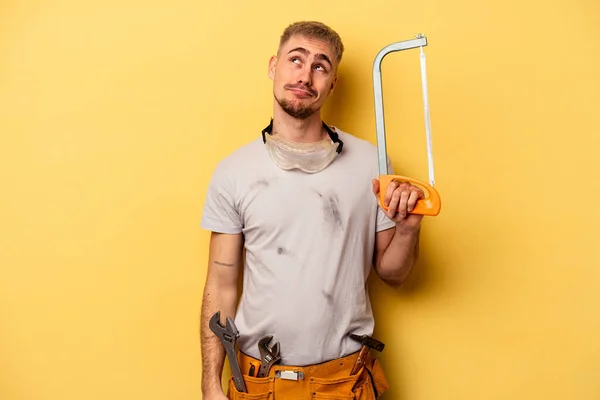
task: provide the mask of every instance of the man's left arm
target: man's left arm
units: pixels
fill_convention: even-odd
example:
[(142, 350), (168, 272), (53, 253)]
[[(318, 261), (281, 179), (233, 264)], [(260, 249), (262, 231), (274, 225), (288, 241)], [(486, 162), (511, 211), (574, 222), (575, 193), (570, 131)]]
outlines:
[[(385, 214), (395, 223), (395, 227), (377, 233), (375, 242), (374, 263), (375, 270), (382, 280), (393, 287), (398, 287), (405, 281), (412, 269), (419, 255), (419, 240), (422, 215), (410, 214), (419, 199), (424, 196), (423, 192), (418, 188), (407, 183), (392, 182), (388, 187), (384, 201), (388, 209)], [(373, 180), (373, 192), (377, 198), (379, 195), (379, 184), (377, 180)]]

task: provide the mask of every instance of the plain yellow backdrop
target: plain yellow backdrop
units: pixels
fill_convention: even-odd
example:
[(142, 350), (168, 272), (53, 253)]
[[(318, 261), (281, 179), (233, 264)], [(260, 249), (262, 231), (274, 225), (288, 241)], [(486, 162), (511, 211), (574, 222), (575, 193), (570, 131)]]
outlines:
[[(257, 137), (271, 116), (272, 98), (267, 66), (282, 30), (294, 20), (315, 19), (328, 23), (342, 35), (346, 48), (338, 87), (324, 113), (327, 122), (375, 143), (375, 128), (371, 73), (374, 56), (383, 46), (425, 32), (436, 183), (443, 202), (441, 215), (424, 220), (421, 260), (405, 287), (393, 291), (374, 276), (369, 282), (377, 321), (376, 336), (387, 344), (381, 358), (392, 386), (385, 399), (436, 400), (531, 399), (591, 400), (600, 399), (600, 263), (599, 238), (600, 170), (600, 4), (595, 0), (520, 1), (335, 1), (323, 2), (164, 0), (77, 1), (71, 0), (1, 1), (0, 10), (0, 400), (201, 399), (198, 318), (206, 268), (208, 234), (198, 228), (206, 189), (215, 164), (237, 147)], [(418, 50), (388, 55), (383, 64), (388, 149), (396, 171), (427, 181), (426, 155)]]

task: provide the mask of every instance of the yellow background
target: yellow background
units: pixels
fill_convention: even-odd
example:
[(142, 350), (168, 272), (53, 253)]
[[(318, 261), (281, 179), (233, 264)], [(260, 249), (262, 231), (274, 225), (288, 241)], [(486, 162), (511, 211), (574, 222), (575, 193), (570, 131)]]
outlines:
[[(234, 149), (258, 136), (271, 117), (271, 82), (267, 76), (268, 57), (275, 52), (279, 34), (288, 23), (301, 19), (319, 19), (339, 31), (347, 47), (337, 91), (325, 112), (327, 122), (375, 143), (371, 66), (376, 53), (385, 45), (425, 32), (436, 180), (443, 202), (441, 215), (424, 221), (421, 261), (406, 286), (394, 292), (375, 277), (370, 281), (377, 321), (376, 336), (387, 344), (381, 358), (392, 385), (386, 399), (434, 400), (465, 399), (563, 399), (592, 400), (600, 398), (600, 256), (598, 241), (600, 222), (599, 146), (600, 142), (600, 4), (596, 0), (498, 1), (461, 0), (330, 2), (145, 0), (71, 1), (3, 1), (0, 5), (0, 400), (200, 399), (198, 316), (206, 267), (208, 234), (198, 228), (208, 180), (216, 163)], [(382, 64), (389, 149), (396, 171), (427, 181), (427, 170), (417, 50), (389, 55)]]

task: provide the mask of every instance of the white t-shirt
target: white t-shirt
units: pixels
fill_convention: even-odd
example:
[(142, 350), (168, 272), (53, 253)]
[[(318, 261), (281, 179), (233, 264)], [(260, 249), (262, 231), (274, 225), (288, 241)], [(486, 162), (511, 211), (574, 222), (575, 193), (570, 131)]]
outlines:
[(381, 210), (372, 191), (372, 179), (378, 177), (378, 161), (376, 147), (369, 142), (335, 129), (344, 144), (342, 153), (323, 171), (310, 175), (298, 170), (286, 171), (277, 167), (270, 158), (261, 137), (236, 150), (217, 165), (209, 185), (201, 225), (203, 229), (230, 234), (243, 233), (245, 246), (243, 292), (236, 312), (235, 323), (240, 333), (239, 349), (246, 354), (259, 359), (258, 341), (266, 335), (273, 335), (272, 344), (279, 340), (283, 365), (309, 365), (345, 356), (360, 349), (361, 345), (347, 336), (348, 333), (373, 335), (374, 321), (366, 283), (372, 264), (376, 232), (393, 227), (394, 223)]

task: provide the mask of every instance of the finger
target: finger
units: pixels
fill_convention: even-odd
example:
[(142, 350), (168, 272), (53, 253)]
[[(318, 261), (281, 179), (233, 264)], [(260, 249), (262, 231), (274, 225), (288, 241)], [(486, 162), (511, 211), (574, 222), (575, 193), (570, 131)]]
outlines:
[(407, 205), (410, 194), (410, 191), (406, 190), (402, 190), (400, 193), (400, 199), (397, 212), (398, 212), (398, 216), (402, 219), (406, 218), (407, 212)]
[(410, 191), (414, 189), (415, 187), (408, 182), (401, 182), (399, 186), (399, 190), (400, 189), (404, 191)]
[(384, 204), (389, 207), (390, 203), (390, 202), (395, 191), (398, 187), (400, 185), (399, 182), (395, 181), (391, 181), (387, 188), (386, 194), (384, 198)]
[(398, 211), (399, 203), (400, 203), (401, 191), (397, 189), (392, 193), (391, 198), (388, 206), (388, 210), (387, 214), (390, 219), (394, 219)]
[(412, 212), (414, 209), (416, 205), (418, 200), (423, 196), (421, 191), (414, 190), (410, 193), (407, 204), (407, 208), (408, 212)]

